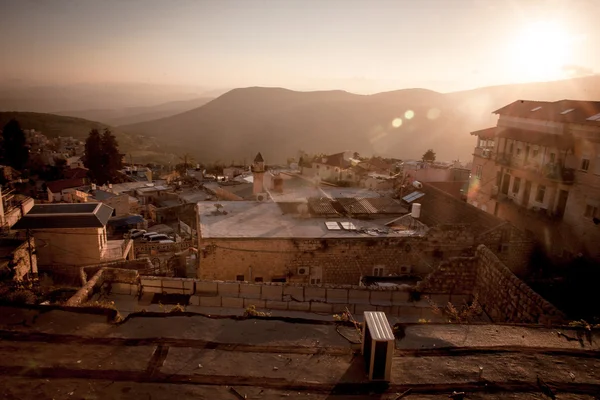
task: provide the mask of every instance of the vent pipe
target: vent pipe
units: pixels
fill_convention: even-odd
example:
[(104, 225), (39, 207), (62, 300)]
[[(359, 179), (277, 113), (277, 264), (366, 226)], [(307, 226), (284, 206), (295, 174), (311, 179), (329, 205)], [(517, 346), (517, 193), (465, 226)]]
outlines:
[(411, 212), (411, 216), (416, 219), (419, 219), (421, 212), (421, 204), (419, 203), (413, 203), (412, 206)]

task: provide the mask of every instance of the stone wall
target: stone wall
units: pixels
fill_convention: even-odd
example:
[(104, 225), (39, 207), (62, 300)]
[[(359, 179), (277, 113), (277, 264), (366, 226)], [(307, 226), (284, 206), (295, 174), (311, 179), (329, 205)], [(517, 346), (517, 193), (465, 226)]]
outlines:
[[(312, 282), (328, 284), (358, 284), (361, 276), (376, 275), (375, 271), (383, 275), (411, 273), (421, 275), (428, 273), (441, 259), (472, 252), (474, 241), (473, 234), (463, 227), (455, 228), (442, 227), (429, 230), (426, 236), (404, 237), (366, 237), (318, 239), (262, 239), (258, 238), (238, 239), (202, 239), (200, 243), (201, 256), (197, 276), (205, 280), (242, 280), (251, 282), (281, 280), (294, 283), (308, 283)], [(302, 268), (306, 274), (299, 274)]]
[(0, 277), (13, 280), (15, 282), (20, 282), (24, 280), (29, 273), (38, 274), (37, 260), (35, 252), (35, 242), (33, 238), (30, 239), (31, 243), (31, 259), (30, 256), (30, 251), (27, 240), (5, 238), (0, 240), (0, 247), (6, 255), (0, 264)]
[(483, 244), (489, 249), (514, 273), (519, 276), (525, 276), (529, 271), (531, 257), (534, 249), (535, 243), (532, 237), (528, 234), (509, 223), (507, 223), (498, 227), (483, 233), (476, 239), (478, 244)]
[(87, 302), (93, 294), (103, 289), (112, 292), (122, 294), (136, 294), (139, 287), (139, 276), (136, 270), (112, 268), (103, 267), (95, 273), (91, 279), (84, 285), (66, 302), (65, 306), (78, 306)]
[(477, 266), (477, 257), (456, 257), (448, 260), (444, 261), (422, 281), (417, 286), (418, 292), (442, 294), (471, 295), (476, 282)]
[(477, 274), (473, 294), (477, 296), (482, 307), (494, 322), (542, 323), (559, 322), (566, 319), (565, 315), (536, 293), (517, 277), (485, 246), (480, 245), (476, 251), (477, 265)]
[[(330, 285), (308, 286), (300, 284), (278, 283), (267, 283), (255, 284), (244, 282), (204, 281), (182, 278), (150, 277), (140, 277), (142, 293), (190, 294), (190, 304), (203, 307), (246, 308), (252, 305), (261, 310), (296, 311), (319, 313), (341, 313), (347, 308), (350, 312), (360, 314), (366, 311), (383, 311), (389, 315), (403, 318), (403, 320), (416, 322), (420, 319), (434, 320), (441, 318), (433, 314), (431, 306), (427, 300), (414, 300), (411, 296), (411, 289), (407, 286), (374, 288), (350, 285)], [(459, 295), (431, 294), (432, 299), (441, 303), (451, 301), (459, 305), (468, 300), (469, 296)]]

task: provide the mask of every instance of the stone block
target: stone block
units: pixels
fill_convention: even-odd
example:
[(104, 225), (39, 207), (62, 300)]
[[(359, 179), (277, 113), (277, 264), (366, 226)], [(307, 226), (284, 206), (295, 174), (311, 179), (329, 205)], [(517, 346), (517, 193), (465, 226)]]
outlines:
[(430, 294), (429, 297), (433, 303), (434, 302), (437, 306), (443, 307), (447, 305), (447, 304), (450, 300), (450, 295), (446, 294)]
[(149, 286), (143, 286), (143, 293), (162, 293), (162, 288), (159, 286), (151, 286), (147, 285)]
[(189, 299), (189, 304), (192, 305), (199, 306), (200, 304), (200, 296), (196, 295), (191, 295)]
[(392, 293), (392, 304), (403, 304), (409, 302), (409, 292), (407, 291), (395, 291), (393, 292)]
[(271, 300), (266, 300), (266, 305), (264, 306), (268, 309), (277, 310), (287, 310), (288, 308), (288, 302)]
[(374, 306), (367, 304), (357, 304), (353, 307), (355, 308), (354, 313), (356, 315), (362, 317), (365, 311), (377, 311), (376, 308), (376, 306)]
[(111, 293), (115, 294), (119, 294), (128, 295), (135, 294), (137, 293), (133, 291), (132, 287), (135, 287), (137, 290), (137, 286), (125, 283), (112, 283), (111, 286)]
[(371, 305), (390, 306), (392, 305), (392, 292), (390, 291), (372, 291), (371, 294), (370, 303)]
[(451, 295), (450, 296), (450, 303), (451, 301), (453, 305), (458, 306), (466, 303), (469, 301), (470, 297), (469, 295), (459, 295), (453, 294)]
[(353, 314), (353, 308), (355, 307), (350, 306), (347, 304), (335, 303), (337, 304), (332, 304), (334, 313), (340, 313), (344, 312), (348, 307), (349, 312)]
[(311, 302), (310, 305), (310, 310), (311, 312), (322, 313), (333, 313), (333, 306), (334, 305), (325, 303), (317, 302)]
[(221, 302), (221, 306), (224, 308), (244, 308), (244, 303), (243, 298), (235, 297), (222, 297)]
[(391, 315), (392, 310), (392, 306), (376, 306), (376, 311), (384, 312), (387, 315)]
[(305, 287), (304, 290), (305, 301), (316, 301), (325, 302), (326, 300), (326, 289), (324, 288), (312, 287)]
[(200, 296), (199, 299), (199, 305), (205, 307), (221, 307), (221, 302), (222, 298), (219, 296), (207, 296), (209, 297)]
[(183, 280), (183, 285), (184, 291), (186, 294), (190, 294), (195, 293), (195, 282), (190, 280), (185, 280), (184, 282)]
[(370, 296), (371, 292), (369, 290), (351, 289), (349, 291), (349, 300), (348, 298), (349, 303), (354, 304), (370, 304)]
[(161, 286), (161, 280), (159, 279), (151, 278), (147, 278), (141, 277), (140, 280), (140, 284), (143, 286)]
[(218, 287), (217, 282), (212, 282), (198, 281), (200, 282), (196, 282), (196, 293), (203, 295), (211, 294), (212, 295), (216, 295), (218, 292)]
[(307, 302), (299, 302), (291, 301), (289, 302), (288, 303), (288, 310), (291, 311), (306, 311), (306, 312), (310, 311), (310, 307), (311, 303)]
[(162, 289), (162, 293), (169, 294), (185, 294), (184, 289), (181, 287), (177, 288), (163, 287)]
[(162, 284), (163, 288), (183, 289), (183, 281), (176, 279), (163, 278), (162, 280)]
[(240, 284), (240, 288), (239, 297), (243, 298), (252, 299), (260, 299), (261, 297), (261, 285), (244, 284)]
[(218, 294), (223, 297), (239, 297), (240, 285), (239, 283), (225, 282), (221, 283), (218, 283)]
[(286, 297), (289, 297), (289, 300), (294, 301), (294, 300), (300, 302), (304, 302), (304, 287), (302, 286), (283, 286), (283, 292), (284, 300), (288, 300)]
[(271, 300), (282, 301), (283, 286), (279, 285), (264, 285), (262, 288), (261, 298), (267, 300)]
[(413, 318), (417, 321), (421, 316), (421, 307), (413, 307), (407, 306), (409, 307), (404, 307), (400, 308), (398, 317), (409, 318)]
[(326, 289), (326, 295), (327, 301), (328, 303), (341, 304), (347, 304), (348, 302), (348, 290), (344, 289)]
[(244, 308), (246, 308), (252, 305), (254, 305), (256, 309), (263, 308), (265, 308), (266, 302), (265, 300), (257, 299), (252, 299), (244, 298), (243, 300), (243, 304)]

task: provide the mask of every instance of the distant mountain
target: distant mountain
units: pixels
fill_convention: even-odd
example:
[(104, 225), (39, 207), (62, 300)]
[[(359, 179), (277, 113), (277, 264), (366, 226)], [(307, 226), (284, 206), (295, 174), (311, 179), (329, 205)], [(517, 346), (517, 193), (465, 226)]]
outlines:
[(154, 139), (139, 135), (126, 133), (118, 128), (114, 128), (102, 123), (79, 118), (40, 113), (28, 112), (0, 112), (0, 130), (10, 119), (16, 119), (20, 124), (23, 129), (34, 129), (41, 132), (51, 139), (60, 136), (71, 136), (84, 141), (92, 129), (102, 130), (108, 127), (114, 133), (119, 143), (120, 150), (124, 153), (131, 155), (135, 162), (143, 163), (152, 162), (168, 162), (173, 160), (174, 156), (168, 152), (169, 148), (163, 144), (156, 143)]
[(279, 163), (303, 150), (312, 153), (331, 153), (346, 150), (357, 151), (364, 155), (394, 156), (401, 158), (419, 158), (429, 148), (433, 148), (439, 160), (471, 160), (474, 143), (471, 131), (495, 125), (496, 118), (491, 113), (495, 110), (518, 99), (557, 100), (566, 98), (585, 100), (600, 100), (600, 76), (593, 76), (563, 81), (499, 86), (445, 94), (422, 89), (408, 89), (369, 95), (357, 95), (342, 91), (298, 92), (280, 88), (263, 88), (259, 87), (235, 89), (198, 108), (173, 116), (119, 127), (124, 131), (156, 137), (157, 141), (177, 147), (179, 151), (191, 152), (201, 161), (217, 161), (226, 162), (247, 160), (260, 150), (269, 162)]
[(112, 125), (119, 125), (132, 124), (166, 117), (187, 111), (202, 106), (214, 98), (203, 98), (205, 97), (188, 100), (173, 101), (152, 106), (140, 107), (128, 107), (120, 109), (102, 109), (80, 110), (65, 111), (57, 112), (58, 115), (70, 116), (103, 122)]
[(24, 111), (50, 113), (55, 113), (67, 110), (88, 110), (121, 109), (131, 107), (150, 107), (155, 105), (174, 101), (193, 100), (202, 97), (217, 97), (213, 94), (203, 95), (208, 88), (190, 86), (135, 83), (97, 83), (62, 85), (30, 85), (26, 82), (20, 81), (0, 81), (0, 111)]

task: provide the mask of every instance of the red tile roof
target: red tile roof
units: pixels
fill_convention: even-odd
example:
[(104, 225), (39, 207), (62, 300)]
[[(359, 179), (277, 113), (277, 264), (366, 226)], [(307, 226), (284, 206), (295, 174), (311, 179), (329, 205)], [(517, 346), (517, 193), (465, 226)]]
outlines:
[(600, 113), (600, 101), (588, 101), (562, 100), (554, 102), (519, 100), (492, 112), (501, 116), (507, 116), (568, 123), (573, 123), (600, 126), (600, 121), (590, 121), (588, 118)]
[(58, 193), (65, 189), (77, 187), (85, 185), (85, 179), (81, 178), (74, 178), (70, 179), (66, 179), (48, 182), (46, 184), (47, 188), (53, 193)]

